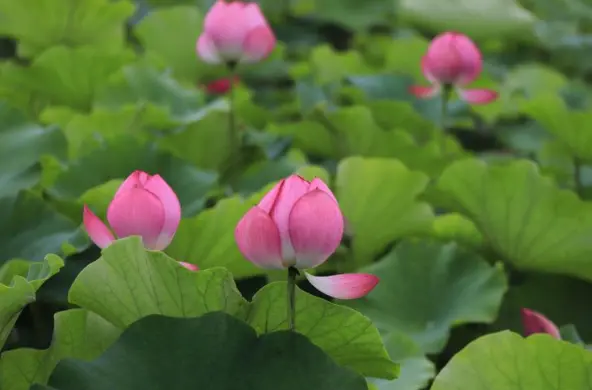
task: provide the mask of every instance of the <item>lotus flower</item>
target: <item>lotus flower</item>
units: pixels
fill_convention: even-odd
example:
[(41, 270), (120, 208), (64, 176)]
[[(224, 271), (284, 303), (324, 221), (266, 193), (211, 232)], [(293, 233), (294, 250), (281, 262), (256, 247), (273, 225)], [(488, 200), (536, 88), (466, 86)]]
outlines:
[(560, 333), (558, 327), (551, 321), (543, 315), (537, 312), (525, 308), (521, 310), (524, 331), (524, 335), (527, 336), (537, 333), (544, 333), (548, 334), (557, 339), (561, 339)]
[(205, 17), (203, 33), (199, 36), (196, 49), (198, 54), (204, 62), (215, 64), (226, 63), (256, 63), (267, 57), (273, 50), (276, 40), (273, 32), (257, 4), (240, 1), (227, 2), (223, 0), (217, 0)]
[(453, 32), (446, 32), (434, 38), (422, 60), (421, 65), (424, 76), (432, 85), (428, 87), (420, 86), (412, 86), (410, 90), (417, 98), (428, 98), (438, 95), (444, 86), (456, 88), (461, 98), (471, 104), (486, 104), (496, 99), (498, 95), (495, 91), (487, 89), (465, 89), (465, 87), (476, 79), (482, 71), (482, 58), (479, 50), (472, 40), (465, 35)]
[[(302, 269), (314, 268), (324, 263), (339, 246), (344, 230), (344, 219), (335, 196), (323, 181), (316, 177), (311, 183), (296, 174), (282, 180), (255, 206), (248, 211), (239, 222), (235, 231), (235, 237), (239, 250), (250, 261), (261, 268), (272, 269), (285, 269), (291, 267)], [(379, 281), (376, 276), (367, 274), (348, 274), (320, 277), (305, 273), (306, 277), (313, 286), (327, 295), (340, 299), (354, 299), (367, 295)]]
[(145, 248), (153, 250), (163, 250), (169, 245), (173, 238), (179, 224), (181, 216), (181, 209), (179, 201), (175, 193), (159, 175), (150, 175), (141, 171), (134, 171), (119, 187), (107, 210), (107, 219), (111, 228), (115, 234), (85, 205), (83, 215), (83, 222), (87, 232), (94, 243), (101, 248), (105, 248), (115, 240), (115, 235), (120, 238), (136, 235), (141, 237)]
[(223, 78), (212, 81), (206, 84), (205, 88), (208, 93), (214, 95), (221, 95), (226, 93), (230, 90), (233, 85), (237, 84), (240, 80), (238, 76), (231, 78)]

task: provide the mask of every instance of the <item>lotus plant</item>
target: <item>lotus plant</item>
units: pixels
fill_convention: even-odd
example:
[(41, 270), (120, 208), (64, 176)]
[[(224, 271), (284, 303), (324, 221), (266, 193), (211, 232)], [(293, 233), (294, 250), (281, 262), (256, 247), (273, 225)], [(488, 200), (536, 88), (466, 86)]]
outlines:
[[(110, 228), (106, 225), (84, 204), (83, 223), (90, 238), (99, 248), (104, 248), (110, 245), (117, 237), (140, 236), (145, 247), (151, 250), (163, 250), (171, 243), (179, 224), (181, 217), (181, 209), (179, 201), (175, 193), (167, 183), (158, 175), (151, 175), (142, 171), (135, 171), (120, 185), (107, 209), (107, 218)], [(196, 265), (180, 262), (187, 268), (191, 270), (197, 270)]]
[(533, 311), (529, 309), (523, 308), (521, 311), (524, 330), (524, 335), (527, 336), (538, 333), (543, 333), (548, 334), (553, 337), (557, 339), (561, 339), (560, 333), (558, 327), (551, 321), (546, 317), (540, 313)]
[[(296, 174), (282, 180), (267, 193), (258, 204), (250, 209), (239, 222), (235, 230), (235, 238), (239, 249), (245, 258), (261, 268), (270, 269), (287, 269), (290, 304), (290, 328), (294, 329), (294, 300), (295, 278), (301, 270), (314, 268), (324, 263), (340, 244), (344, 230), (344, 219), (336, 198), (326, 184), (318, 177), (309, 182)], [(362, 273), (346, 274), (320, 277), (304, 272), (305, 276), (312, 285), (324, 294), (340, 299), (355, 299), (365, 296), (376, 286), (379, 280), (376, 276)]]
[(462, 99), (472, 104), (485, 104), (494, 101), (498, 95), (495, 91), (488, 89), (469, 89), (465, 87), (479, 77), (483, 64), (481, 53), (475, 43), (468, 37), (462, 34), (454, 32), (446, 32), (435, 37), (431, 42), (426, 53), (423, 57), (421, 63), (422, 72), (427, 80), (431, 83), (431, 86), (412, 86), (410, 90), (414, 95), (420, 98), (429, 98), (444, 92), (445, 94), (452, 89), (456, 89)]

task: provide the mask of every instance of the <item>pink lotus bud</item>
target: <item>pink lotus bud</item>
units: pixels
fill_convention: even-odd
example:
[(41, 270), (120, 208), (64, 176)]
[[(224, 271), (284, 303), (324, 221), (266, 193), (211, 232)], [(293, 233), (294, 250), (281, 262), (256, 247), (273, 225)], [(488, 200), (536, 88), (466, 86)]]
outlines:
[(184, 262), (179, 262), (182, 266), (191, 271), (197, 271), (199, 270), (198, 266), (195, 265), (190, 263)]
[(221, 95), (226, 93), (230, 90), (232, 86), (238, 84), (240, 80), (238, 76), (233, 77), (235, 78), (224, 78), (213, 81), (205, 85), (205, 88), (208, 93), (214, 95)]
[(267, 57), (273, 50), (276, 40), (274, 34), (261, 11), (258, 4), (239, 1), (227, 2), (223, 0), (217, 0), (205, 17), (203, 32), (198, 39), (196, 48), (199, 56), (206, 62), (214, 64), (225, 63), (256, 63)]
[(544, 333), (548, 334), (557, 339), (561, 339), (560, 333), (558, 327), (551, 321), (543, 315), (537, 312), (527, 309), (522, 309), (521, 311), (524, 330), (524, 335), (527, 336), (537, 333)]
[(422, 71), (427, 80), (432, 84), (430, 87), (414, 86), (410, 89), (411, 93), (420, 98), (432, 97), (439, 94), (443, 86), (455, 86), (462, 99), (473, 104), (485, 104), (497, 99), (497, 92), (487, 89), (464, 89), (464, 87), (474, 81), (482, 71), (482, 60), (480, 51), (470, 38), (462, 34), (453, 32), (446, 32), (434, 38), (422, 60)]
[[(152, 176), (142, 171), (135, 171), (121, 184), (107, 210), (107, 219), (115, 234), (120, 238), (136, 235), (141, 237), (146, 248), (153, 250), (163, 250), (170, 244), (181, 219), (181, 209), (179, 201), (175, 193), (159, 175)], [(116, 239), (107, 226), (85, 205), (83, 215), (83, 223), (92, 241), (102, 249)]]
[[(235, 237), (239, 250), (251, 262), (265, 269), (284, 269), (292, 266), (303, 269), (316, 267), (323, 263), (333, 254), (340, 244), (344, 228), (344, 219), (335, 196), (324, 182), (317, 177), (310, 183), (296, 174), (281, 181), (269, 192), (265, 195), (258, 205), (250, 209), (239, 222), (235, 231)], [(324, 277), (316, 277), (306, 274), (311, 283), (323, 293), (342, 299), (351, 299), (366, 295), (378, 282), (378, 278), (372, 275), (359, 274), (339, 275)]]

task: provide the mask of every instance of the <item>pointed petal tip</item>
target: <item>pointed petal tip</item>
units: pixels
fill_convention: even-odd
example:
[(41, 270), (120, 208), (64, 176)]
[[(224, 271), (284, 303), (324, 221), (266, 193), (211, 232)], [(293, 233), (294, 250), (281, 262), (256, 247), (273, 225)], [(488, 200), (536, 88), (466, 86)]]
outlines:
[(496, 100), (499, 95), (496, 91), (488, 89), (465, 89), (463, 90), (459, 90), (459, 93), (462, 99), (466, 101), (467, 103), (477, 105), (482, 105), (490, 103)]
[(408, 90), (411, 94), (420, 99), (425, 99), (433, 97), (437, 95), (439, 91), (439, 88), (435, 86), (424, 86), (412, 85), (414, 86), (410, 86)]
[(95, 245), (102, 249), (107, 247), (115, 240), (114, 236), (107, 226), (91, 211), (89, 207), (85, 204), (83, 208), (83, 224), (88, 235)]
[(542, 314), (532, 310), (526, 308), (522, 308), (521, 311), (522, 320), (524, 331), (524, 335), (527, 336), (538, 333), (543, 333), (548, 334), (553, 337), (557, 339), (561, 339), (560, 333), (558, 327), (550, 320)]
[(378, 277), (374, 275), (361, 273), (351, 274), (344, 274), (328, 276), (314, 276), (305, 272), (306, 278), (316, 289), (325, 294), (334, 298), (344, 300), (357, 299), (365, 296), (373, 290), (380, 281)]

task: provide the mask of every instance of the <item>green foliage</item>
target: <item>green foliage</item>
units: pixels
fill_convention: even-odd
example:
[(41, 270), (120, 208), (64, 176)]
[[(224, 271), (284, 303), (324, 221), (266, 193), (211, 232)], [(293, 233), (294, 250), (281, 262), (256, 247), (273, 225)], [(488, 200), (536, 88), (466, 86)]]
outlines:
[(591, 389), (590, 377), (592, 373), (592, 354), (581, 347), (562, 341), (555, 340), (547, 335), (537, 335), (524, 339), (516, 334), (506, 331), (485, 336), (473, 342), (455, 356), (436, 378), (430, 390), (466, 389), (484, 390), (494, 386), (510, 390), (519, 390), (525, 382), (534, 388), (544, 390), (577, 389)]
[[(34, 385), (33, 389), (78, 389), (81, 385), (89, 389), (159, 389), (165, 386), (171, 389), (201, 388), (206, 389), (275, 389), (280, 382), (285, 390), (308, 388), (328, 390), (337, 388), (347, 390), (364, 390), (366, 386), (364, 379), (351, 371), (338, 366), (326, 355), (302, 336), (291, 332), (275, 332), (258, 337), (252, 329), (240, 321), (222, 313), (212, 313), (201, 318), (185, 319), (175, 319), (158, 316), (150, 316), (131, 325), (113, 347), (108, 350), (101, 358), (90, 362), (68, 359), (59, 364), (50, 381), (50, 387)], [(169, 337), (161, 337), (164, 330)], [(296, 371), (303, 375), (292, 375)]]
[[(257, 0), (278, 39), (272, 54), (264, 62), (230, 68), (203, 63), (195, 51), (212, 0), (0, 0), (0, 390), (59, 389), (244, 388), (414, 390), (493, 389), (588, 390), (592, 315), (585, 297), (592, 295), (592, 142), (590, 136), (592, 7), (583, 0)], [(288, 332), (286, 270), (262, 270), (242, 257), (235, 240), (235, 225), (279, 180), (295, 172), (309, 180), (319, 177), (333, 189), (344, 215), (345, 233), (339, 249), (310, 274), (372, 273), (381, 281), (365, 298), (336, 302), (315, 291), (301, 274), (296, 291), (296, 332)], [(162, 252), (145, 250), (139, 237), (122, 238), (101, 251), (89, 241), (81, 218), (84, 204), (106, 223), (106, 212), (120, 184), (135, 170), (161, 175), (181, 200), (182, 218), (171, 244)], [(482, 52), (483, 70), (469, 88), (491, 88), (500, 94), (494, 103), (469, 106), (456, 91), (446, 103), (439, 96), (424, 100), (410, 94), (411, 85), (428, 86), (421, 64), (432, 35), (457, 30), (473, 38)], [(524, 339), (505, 331), (524, 332), (520, 309), (537, 310), (560, 328), (564, 342), (538, 335)], [(214, 91), (209, 83), (235, 74), (240, 79), (232, 91)], [(200, 270), (191, 272), (179, 262), (195, 264)]]

